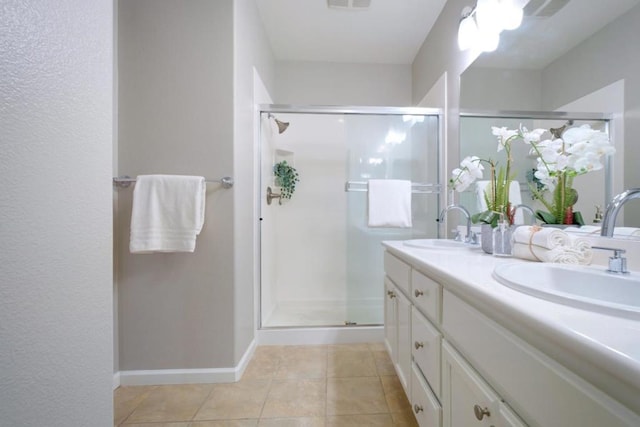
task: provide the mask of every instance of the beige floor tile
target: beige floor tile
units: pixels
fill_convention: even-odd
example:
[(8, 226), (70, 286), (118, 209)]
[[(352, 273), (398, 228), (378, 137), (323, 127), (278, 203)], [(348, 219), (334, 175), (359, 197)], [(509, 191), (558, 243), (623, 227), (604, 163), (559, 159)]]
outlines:
[(287, 346), (278, 346), (267, 345), (263, 346), (257, 346), (254, 353), (254, 357), (266, 357), (279, 359), (284, 351), (286, 350)]
[(325, 378), (327, 375), (327, 356), (326, 352), (316, 351), (312, 351), (305, 355), (299, 353), (294, 356), (289, 356), (280, 363), (275, 375), (275, 379), (292, 379), (315, 378)]
[(279, 358), (265, 357), (253, 357), (244, 372), (241, 380), (271, 379), (275, 377), (277, 371), (279, 366)]
[(326, 400), (326, 379), (304, 379), (302, 380), (273, 380), (268, 396), (263, 409), (261, 418), (316, 417), (325, 416)]
[[(203, 421), (196, 421), (189, 424), (189, 427), (256, 427), (258, 424), (258, 419), (242, 419), (240, 420), (225, 420)], [(146, 427), (156, 427), (153, 425), (146, 425)]]
[(372, 351), (375, 362), (377, 374), (379, 376), (396, 376), (395, 369), (393, 363), (388, 354), (386, 350), (381, 351)]
[(402, 412), (392, 412), (391, 415), (394, 422), (394, 426), (403, 427), (419, 427), (417, 421), (415, 417), (411, 411), (406, 411)]
[(402, 386), (396, 375), (392, 376), (381, 376), (380, 378), (383, 388), (385, 394), (385, 398), (390, 411), (393, 412), (401, 412), (410, 410), (411, 406), (409, 402)]
[(325, 427), (325, 417), (297, 417), (295, 418), (275, 418), (261, 419), (258, 424), (259, 427)]
[(390, 414), (373, 414), (369, 415), (352, 415), (332, 416), (327, 418), (326, 427), (355, 427), (360, 426), (365, 427), (394, 427), (393, 420)]
[(158, 386), (150, 392), (148, 396), (133, 412), (126, 420), (124, 424), (131, 424), (149, 422), (190, 421), (211, 392), (213, 385), (209, 384), (194, 384), (190, 385), (180, 385)]
[(302, 357), (309, 357), (315, 355), (326, 355), (328, 350), (328, 345), (311, 345), (309, 346), (286, 346), (282, 349), (281, 356), (281, 361), (285, 362), (291, 359), (296, 359)]
[(376, 364), (373, 355), (370, 351), (360, 351), (354, 350), (352, 351), (339, 351), (329, 352), (328, 357), (327, 377), (331, 378), (336, 377), (370, 377), (377, 376)]
[(387, 351), (387, 349), (384, 342), (375, 342), (373, 343), (368, 343), (369, 347), (370, 350), (374, 352), (379, 351)]
[(189, 427), (191, 423), (187, 422), (179, 422), (175, 423), (172, 422), (168, 423), (153, 423), (131, 424), (126, 424), (126, 427)]
[(259, 418), (270, 386), (270, 380), (250, 380), (240, 382), (227, 384), (219, 384), (215, 385), (208, 398), (195, 415), (194, 420), (224, 420), (250, 418)]
[(383, 389), (378, 377), (361, 377), (359, 378), (335, 378), (327, 380), (327, 415), (371, 414), (380, 413), (389, 413), (385, 398)]
[(344, 344), (328, 345), (328, 352), (337, 351), (370, 351), (369, 343), (357, 343), (355, 344)]
[(149, 394), (157, 386), (120, 386), (114, 392), (114, 425), (117, 426), (121, 424)]

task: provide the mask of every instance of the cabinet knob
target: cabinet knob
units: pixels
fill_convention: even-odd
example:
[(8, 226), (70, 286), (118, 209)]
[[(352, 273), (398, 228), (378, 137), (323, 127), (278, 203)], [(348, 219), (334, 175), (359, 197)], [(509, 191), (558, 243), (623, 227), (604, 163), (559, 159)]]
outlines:
[(416, 341), (414, 345), (416, 350), (420, 349), (420, 348), (424, 347), (424, 343)]
[(418, 296), (424, 295), (424, 292), (418, 289), (417, 288), (414, 292), (415, 297), (420, 297)]
[(418, 413), (423, 411), (423, 407), (419, 405), (416, 404), (415, 403), (413, 408), (415, 413), (418, 414)]
[(490, 412), (486, 407), (484, 408), (476, 404), (473, 409), (474, 409), (474, 413), (477, 420), (482, 421), (485, 416), (489, 417), (490, 416)]

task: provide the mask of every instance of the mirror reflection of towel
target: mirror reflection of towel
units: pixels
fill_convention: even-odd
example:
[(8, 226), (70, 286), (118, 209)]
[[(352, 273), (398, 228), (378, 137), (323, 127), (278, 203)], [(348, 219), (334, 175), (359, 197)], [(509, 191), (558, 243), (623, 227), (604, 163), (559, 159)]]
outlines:
[(411, 208), (411, 193), (412, 189), (411, 182), (407, 180), (368, 180), (368, 227), (384, 227), (407, 228), (412, 227)]
[[(487, 210), (487, 205), (485, 201), (485, 189), (490, 191), (490, 181), (486, 180), (476, 181), (476, 191), (478, 212), (483, 212)], [(513, 207), (522, 204), (522, 197), (519, 182), (517, 181), (512, 181), (510, 186), (509, 197), (509, 201)], [(522, 212), (519, 208), (514, 217), (514, 224), (524, 224), (524, 217)]]

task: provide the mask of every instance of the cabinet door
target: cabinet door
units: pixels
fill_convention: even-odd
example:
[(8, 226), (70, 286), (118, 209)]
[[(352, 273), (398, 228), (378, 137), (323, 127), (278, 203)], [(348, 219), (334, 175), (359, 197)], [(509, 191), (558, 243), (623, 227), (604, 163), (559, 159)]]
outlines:
[(397, 291), (396, 304), (397, 302), (397, 340), (398, 344), (397, 351), (397, 360), (396, 371), (408, 397), (411, 398), (411, 360), (412, 356), (411, 349), (411, 304), (408, 298), (404, 296), (401, 292)]
[(445, 341), (443, 345), (443, 393), (442, 397), (443, 415), (443, 427), (521, 427), (526, 426), (519, 418), (498, 396), (495, 392), (455, 350)]
[(397, 337), (397, 309), (396, 296), (398, 293), (395, 287), (386, 276), (384, 280), (385, 286), (384, 320), (385, 344), (390, 357), (395, 366), (397, 362), (397, 350), (398, 346)]

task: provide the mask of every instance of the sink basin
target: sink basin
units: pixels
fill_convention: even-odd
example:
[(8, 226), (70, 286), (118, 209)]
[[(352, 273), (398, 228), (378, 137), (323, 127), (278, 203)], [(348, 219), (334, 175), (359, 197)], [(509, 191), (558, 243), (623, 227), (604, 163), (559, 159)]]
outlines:
[(416, 239), (412, 240), (407, 240), (402, 243), (406, 246), (417, 248), (428, 249), (445, 250), (466, 248), (470, 248), (470, 246), (462, 242), (457, 241), (448, 239)]
[(608, 273), (605, 267), (599, 266), (595, 267), (574, 266), (544, 263), (509, 263), (496, 266), (493, 273), (494, 278), (504, 285), (525, 293), (559, 303), (593, 311), (630, 318), (640, 319), (640, 275), (634, 272), (624, 275)]

